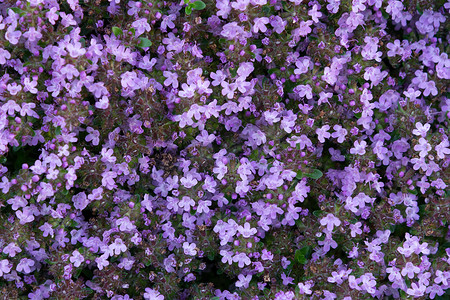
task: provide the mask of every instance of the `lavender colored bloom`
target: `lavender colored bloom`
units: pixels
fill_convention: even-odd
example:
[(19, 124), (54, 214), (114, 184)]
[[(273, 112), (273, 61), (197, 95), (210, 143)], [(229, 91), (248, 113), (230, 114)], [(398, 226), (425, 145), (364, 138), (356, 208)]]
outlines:
[(150, 25), (148, 24), (147, 19), (143, 18), (142, 18), (133, 22), (131, 25), (136, 31), (135, 32), (135, 36), (137, 37), (141, 35), (145, 32), (149, 32), (151, 29)]
[(145, 288), (144, 299), (149, 300), (164, 300), (164, 296), (159, 293), (159, 291), (149, 288)]
[(236, 287), (241, 288), (248, 288), (250, 282), (252, 278), (252, 275), (247, 275), (239, 274), (238, 277), (239, 280), (236, 283)]
[(320, 220), (320, 224), (323, 226), (326, 226), (326, 228), (328, 232), (332, 232), (332, 231), (335, 225), (337, 228), (341, 223), (341, 221), (336, 217), (332, 214), (330, 213), (325, 217)]
[(264, 32), (263, 33), (267, 31), (267, 27), (265, 25), (269, 23), (269, 18), (265, 17), (261, 17), (263, 18), (255, 18), (254, 20), (254, 24), (252, 30), (254, 33), (258, 33), (258, 31)]
[(10, 262), (6, 259), (4, 259), (0, 261), (0, 277), (1, 277), (5, 274), (9, 273), (10, 272), (12, 268)]
[(329, 125), (325, 125), (320, 128), (316, 129), (316, 133), (318, 136), (318, 140), (322, 143), (324, 143), (326, 138), (327, 139), (330, 138), (331, 134), (327, 131), (331, 128), (330, 127)]
[(197, 244), (193, 243), (184, 242), (183, 245), (184, 253), (187, 255), (191, 256), (195, 256), (197, 254), (196, 245)]
[(70, 260), (70, 262), (74, 264), (75, 267), (79, 267), (84, 260), (85, 260), (83, 256), (80, 254), (78, 250), (74, 250), (76, 251), (73, 251), (72, 255), (69, 260)]
[(34, 265), (35, 265), (35, 261), (27, 258), (22, 258), (18, 264), (16, 268), (17, 271), (22, 273), (27, 274), (31, 273)]
[(367, 142), (365, 141), (360, 141), (362, 142), (356, 141), (354, 143), (354, 148), (352, 148), (350, 149), (350, 153), (356, 155), (356, 154), (360, 155), (364, 155), (366, 153), (365, 148), (367, 146)]

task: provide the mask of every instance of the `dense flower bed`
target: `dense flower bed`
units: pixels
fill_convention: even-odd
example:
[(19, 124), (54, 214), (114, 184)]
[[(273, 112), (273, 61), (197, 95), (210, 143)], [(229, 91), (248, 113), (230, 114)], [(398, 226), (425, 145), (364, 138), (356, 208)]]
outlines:
[(288, 0), (192, 1), (51, 0), (3, 1), (0, 5), (0, 292), (4, 299), (299, 299), (446, 298), (450, 287), (449, 180), (450, 61), (448, 55), (450, 2), (413, 0)]

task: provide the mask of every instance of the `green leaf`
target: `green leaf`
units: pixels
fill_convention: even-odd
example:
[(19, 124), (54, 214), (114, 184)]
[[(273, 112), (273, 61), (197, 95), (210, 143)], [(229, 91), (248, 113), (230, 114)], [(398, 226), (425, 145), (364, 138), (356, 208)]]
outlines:
[(149, 39), (145, 38), (141, 38), (143, 37), (139, 38), (140, 40), (140, 44), (139, 42), (138, 47), (143, 48), (147, 48), (151, 46), (152, 44), (152, 43)]
[(185, 7), (185, 11), (186, 15), (190, 15), (192, 12), (192, 7), (193, 6), (189, 5)]
[(320, 170), (316, 169), (314, 169), (311, 173), (307, 173), (304, 175), (308, 177), (316, 180), (322, 177), (323, 175), (323, 174)]
[(319, 216), (323, 213), (322, 212), (321, 210), (315, 210), (317, 211), (313, 211), (313, 215), (317, 217), (321, 217)]
[(15, 13), (19, 14), (23, 11), (19, 8), (17, 7), (11, 7), (13, 8), (8, 8), (14, 11)]
[(307, 263), (307, 259), (305, 255), (301, 252), (303, 251), (299, 249), (300, 250), (296, 250), (295, 255), (295, 261), (301, 264), (305, 264)]
[(22, 16), (26, 14), (26, 12), (25, 12), (19, 8), (17, 7), (11, 7), (13, 8), (8, 8), (10, 9), (14, 12), (18, 14), (20, 15), (18, 16)]
[(299, 170), (297, 173), (296, 177), (295, 178), (299, 180), (302, 180), (305, 175), (304, 175), (302, 171)]
[(417, 190), (412, 190), (408, 189), (408, 192), (412, 194), (417, 195), (418, 194)]
[(74, 278), (78, 278), (80, 276), (83, 269), (82, 268), (78, 268), (78, 270), (77, 268), (74, 274), (73, 273)]
[(199, 0), (197, 1), (196, 1), (191, 4), (193, 8), (193, 9), (197, 10), (201, 10), (205, 8), (206, 6), (206, 5), (203, 1)]
[(118, 36), (123, 34), (122, 28), (121, 30), (119, 27), (112, 27), (112, 31), (115, 36)]
[(312, 247), (310, 246), (305, 246), (300, 249), (301, 254), (303, 255), (307, 258), (309, 258), (312, 252)]

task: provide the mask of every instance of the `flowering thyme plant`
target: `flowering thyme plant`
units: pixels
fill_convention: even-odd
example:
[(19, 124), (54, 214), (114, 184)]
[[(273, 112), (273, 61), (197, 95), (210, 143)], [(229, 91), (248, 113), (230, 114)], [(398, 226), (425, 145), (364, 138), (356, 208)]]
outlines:
[(448, 297), (450, 284), (449, 185), (450, 144), (449, 139), (450, 98), (449, 18), (450, 2), (413, 0), (235, 0), (158, 1), (94, 0), (2, 0), (0, 6), (0, 293), (4, 299), (367, 299), (401, 298), (436, 299)]

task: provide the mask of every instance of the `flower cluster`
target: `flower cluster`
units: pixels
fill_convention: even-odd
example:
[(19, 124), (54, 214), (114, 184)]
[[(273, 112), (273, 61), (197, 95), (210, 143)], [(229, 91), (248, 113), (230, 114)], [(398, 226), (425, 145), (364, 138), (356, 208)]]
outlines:
[(435, 299), (449, 297), (450, 277), (450, 188), (449, 96), (450, 62), (448, 55), (450, 2), (411, 0), (186, 0), (182, 1), (76, 0), (2, 0), (0, 6), (0, 289), (4, 299), (293, 299), (343, 299), (402, 298)]

